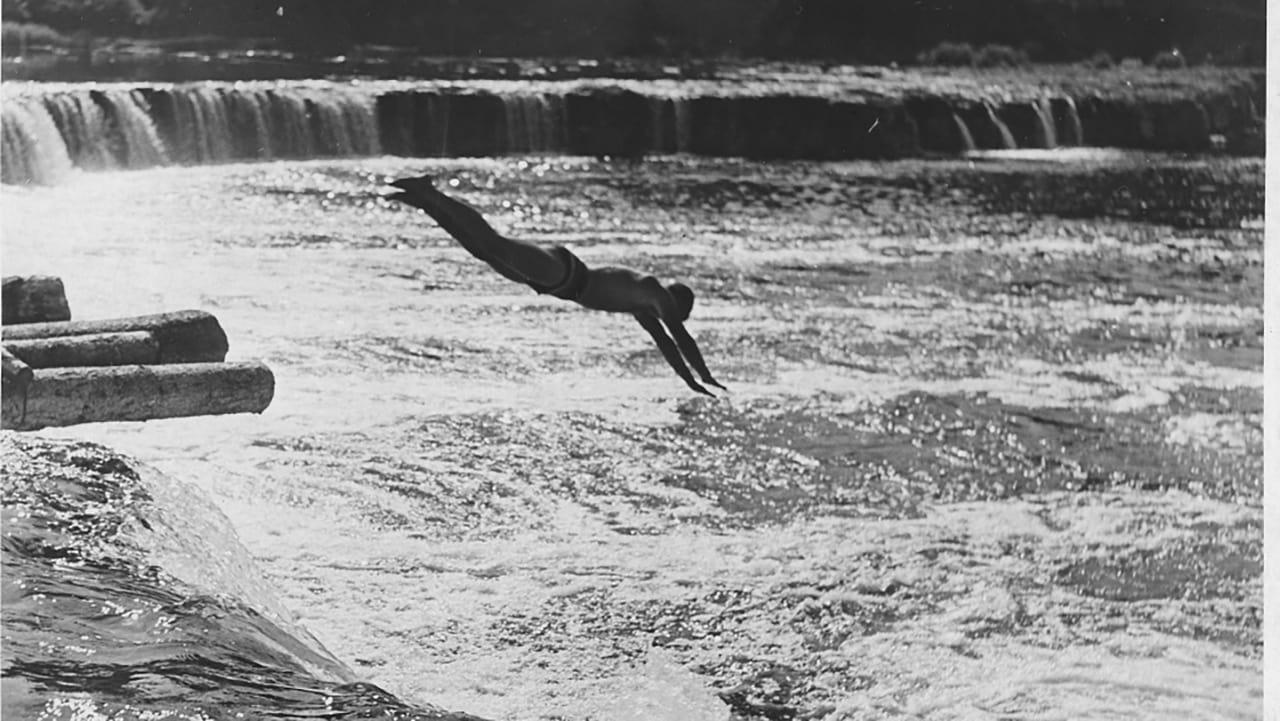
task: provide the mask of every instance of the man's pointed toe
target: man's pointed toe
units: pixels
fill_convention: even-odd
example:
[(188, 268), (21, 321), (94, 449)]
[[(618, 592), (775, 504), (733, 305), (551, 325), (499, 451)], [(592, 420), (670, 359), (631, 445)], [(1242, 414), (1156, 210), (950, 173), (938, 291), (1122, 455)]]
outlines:
[(390, 185), (405, 191), (422, 190), (424, 187), (434, 189), (434, 185), (433, 178), (429, 175), (423, 175), (414, 177), (402, 178), (392, 181)]

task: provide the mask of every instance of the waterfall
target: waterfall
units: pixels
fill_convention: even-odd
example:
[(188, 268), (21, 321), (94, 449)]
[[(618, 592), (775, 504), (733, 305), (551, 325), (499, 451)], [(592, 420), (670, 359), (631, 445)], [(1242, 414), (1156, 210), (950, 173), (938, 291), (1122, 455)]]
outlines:
[(675, 149), (677, 153), (690, 153), (691, 141), (692, 115), (690, 111), (688, 98), (682, 97), (672, 98), (675, 130)]
[(963, 119), (957, 114), (953, 112), (951, 115), (951, 120), (956, 127), (958, 136), (962, 147), (962, 152), (968, 152), (976, 149), (977, 145), (974, 140), (972, 133)]
[(1057, 141), (1062, 145), (1080, 146), (1084, 144), (1084, 135), (1082, 125), (1074, 99), (1066, 95), (1054, 97), (1049, 101), (1050, 111), (1058, 133)]
[(173, 108), (169, 133), (177, 161), (187, 163), (225, 162), (235, 160), (371, 155), (380, 152), (377, 121), (371, 98), (337, 89), (292, 88), (283, 89), (220, 88), (205, 86), (194, 86), (161, 91), (162, 100)]
[(278, 157), (295, 158), (303, 158), (315, 155), (315, 144), (308, 119), (308, 111), (305, 98), (293, 93), (281, 94), (271, 90), (267, 95), (266, 101), (272, 122), (269, 136), (272, 141), (272, 147), (277, 148)]
[[(425, 126), (431, 131), (429, 137), (433, 139), (438, 138), (438, 142), (433, 142), (426, 146), (432, 155), (445, 155), (450, 145), (450, 101), (448, 96), (433, 94), (427, 97)], [(422, 124), (422, 119), (414, 118), (416, 122)], [(415, 128), (411, 127), (410, 132), (414, 132)]]
[(87, 169), (103, 169), (112, 167), (112, 156), (109, 144), (101, 140), (109, 135), (105, 110), (98, 104), (92, 101), (87, 93), (60, 93), (45, 99), (44, 104), (56, 125), (67, 154), (74, 166)]
[(1006, 123), (997, 114), (990, 104), (984, 103), (983, 106), (990, 120), (998, 131), (1001, 142), (1001, 149), (1013, 149), (1017, 148), (1017, 144), (1011, 131)]
[(529, 152), (532, 148), (531, 136), (532, 126), (536, 120), (528, 117), (525, 100), (526, 96), (503, 95), (502, 99), (504, 115), (504, 125), (506, 133), (506, 146), (507, 152)]
[(174, 128), (175, 160), (187, 163), (205, 163), (229, 160), (231, 156), (230, 127), (222, 95), (217, 89), (197, 87), (171, 93), (174, 106)]
[[(56, 139), (49, 137), (45, 144), (58, 144), (73, 165), (86, 169), (135, 168), (150, 167), (168, 162), (168, 156), (151, 117), (148, 103), (141, 91), (119, 89), (95, 90), (85, 92), (61, 92), (41, 98), (23, 98), (20, 102), (27, 110), (48, 118), (56, 130)], [(35, 103), (43, 104), (42, 113), (33, 109)], [(10, 122), (6, 113), (6, 123)]]
[(168, 163), (167, 153), (159, 137), (145, 100), (138, 90), (123, 91), (119, 90), (104, 91), (104, 94), (122, 142), (120, 162), (123, 168), (141, 168)]
[(563, 149), (564, 143), (561, 136), (563, 127), (563, 102), (560, 96), (549, 96), (545, 94), (513, 94), (502, 96), (506, 137), (506, 151), (514, 153), (537, 152), (555, 152)]
[(2, 163), (0, 167), (0, 182), (49, 184), (55, 182), (71, 169), (72, 164), (60, 132), (45, 103), (37, 98), (21, 98), (4, 102), (2, 113)]
[[(1069, 95), (1049, 95), (1036, 99), (981, 100), (917, 94), (900, 101), (852, 97), (836, 100), (816, 95), (709, 93), (683, 86), (638, 89), (543, 82), (454, 84), (385, 82), (257, 81), (144, 86), (5, 84), (0, 175), (5, 183), (50, 183), (71, 169), (98, 170), (259, 160), (370, 156), (384, 152), (407, 156), (491, 156), (506, 153), (564, 153), (636, 157), (649, 153), (693, 153), (720, 156), (829, 159), (893, 157), (925, 153), (1085, 144), (1085, 123), (1093, 141), (1133, 147), (1202, 149), (1208, 131), (1240, 134), (1257, 121), (1229, 95), (1209, 123), (1199, 103), (1190, 110), (1167, 102), (1087, 99), (1078, 107)], [(1192, 128), (1156, 137), (1157, 130), (1166, 126)]]
[(304, 102), (316, 140), (316, 154), (331, 156), (364, 156), (379, 153), (381, 149), (378, 133), (378, 127), (371, 100), (357, 97), (350, 93), (335, 93), (327, 91), (310, 91)]
[(1046, 97), (1032, 103), (1032, 107), (1038, 120), (1041, 135), (1044, 148), (1054, 148), (1058, 145), (1056, 128), (1050, 106), (1050, 102)]
[(544, 129), (548, 139), (548, 144), (545, 148), (549, 151), (562, 151), (567, 145), (566, 132), (567, 126), (564, 96), (557, 94), (546, 94), (542, 96), (546, 104), (547, 111)]
[(239, 157), (254, 157), (266, 159), (276, 157), (276, 151), (270, 137), (267, 98), (265, 91), (248, 92), (231, 94), (226, 98), (228, 127), (233, 132), (237, 147), (235, 154)]
[(665, 111), (668, 101), (660, 96), (647, 96), (647, 101), (650, 117), (650, 127), (651, 135), (649, 144), (651, 152), (659, 153), (668, 151), (668, 143), (665, 118)]
[[(193, 164), (262, 159), (375, 155), (382, 151), (372, 93), (342, 86), (255, 87), (242, 85), (195, 84), (165, 88), (84, 88), (5, 99), (3, 118), (4, 156), (0, 160), (4, 183), (53, 182), (70, 167), (92, 170), (150, 167), (172, 163)], [(547, 126), (546, 112), (540, 112), (534, 127)], [(538, 149), (554, 147), (549, 140), (539, 138)]]

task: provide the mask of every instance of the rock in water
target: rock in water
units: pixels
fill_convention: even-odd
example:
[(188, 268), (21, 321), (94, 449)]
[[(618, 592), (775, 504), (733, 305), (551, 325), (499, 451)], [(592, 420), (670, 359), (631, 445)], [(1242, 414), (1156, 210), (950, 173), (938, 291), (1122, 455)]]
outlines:
[(375, 686), (356, 682), (353, 672), (333, 657), (280, 606), (220, 511), (196, 489), (96, 444), (53, 440), (0, 432), (0, 486), (5, 534), (3, 549), (3, 716), (16, 718), (59, 717), (68, 712), (78, 717), (195, 718), (309, 716), (332, 718), (469, 719), (437, 709), (412, 709)]
[(0, 313), (4, 325), (30, 323), (68, 321), (71, 315), (63, 284), (60, 278), (48, 276), (10, 276), (3, 279)]

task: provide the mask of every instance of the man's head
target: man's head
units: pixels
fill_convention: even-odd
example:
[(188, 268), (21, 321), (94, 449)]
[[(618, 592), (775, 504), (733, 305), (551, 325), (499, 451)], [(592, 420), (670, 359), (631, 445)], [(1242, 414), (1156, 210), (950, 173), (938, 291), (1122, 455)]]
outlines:
[(667, 286), (667, 291), (675, 301), (679, 319), (682, 322), (686, 321), (690, 316), (694, 303), (694, 292), (687, 286), (680, 283), (673, 283)]

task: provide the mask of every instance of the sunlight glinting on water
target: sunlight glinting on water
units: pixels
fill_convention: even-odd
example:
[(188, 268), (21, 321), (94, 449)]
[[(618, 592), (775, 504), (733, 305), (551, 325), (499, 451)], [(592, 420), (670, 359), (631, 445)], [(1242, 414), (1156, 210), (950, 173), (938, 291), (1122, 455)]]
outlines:
[[(1255, 640), (1260, 609), (1255, 415), (1258, 231), (1231, 225), (1177, 230), (1115, 217), (1066, 218), (975, 209), (984, 187), (1034, 173), (1085, 185), (1098, 181), (1087, 162), (1129, 168), (1127, 159), (1041, 162), (774, 164), (683, 158), (620, 164), (555, 156), (452, 160), (378, 157), (71, 173), (53, 188), (3, 188), (6, 273), (60, 275), (75, 317), (108, 317), (202, 307), (218, 315), (236, 359), (263, 359), (277, 375), (276, 397), (264, 415), (97, 425), (39, 432), (39, 436), (104, 441), (199, 489), (144, 478), (154, 492), (152, 563), (185, 586), (235, 598), (261, 613), (304, 649), (313, 635), (345, 668), (313, 668), (315, 678), (370, 680), (411, 704), (434, 704), (491, 718), (722, 720), (768, 704), (834, 719), (1257, 717), (1261, 685)], [(699, 293), (689, 327), (730, 392), (717, 400), (692, 399), (630, 318), (588, 313), (497, 279), (426, 219), (381, 200), (388, 179), (428, 172), (515, 235), (569, 245), (591, 265), (624, 264), (690, 283)], [(1252, 160), (1164, 160), (1171, 175), (1256, 173)], [(290, 649), (290, 640), (248, 624), (263, 647)], [(510, 143), (551, 143), (536, 125)], [(544, 106), (533, 95), (511, 112), (533, 117)], [(941, 175), (968, 191), (938, 190)], [(78, 703), (58, 695), (49, 714)]]

